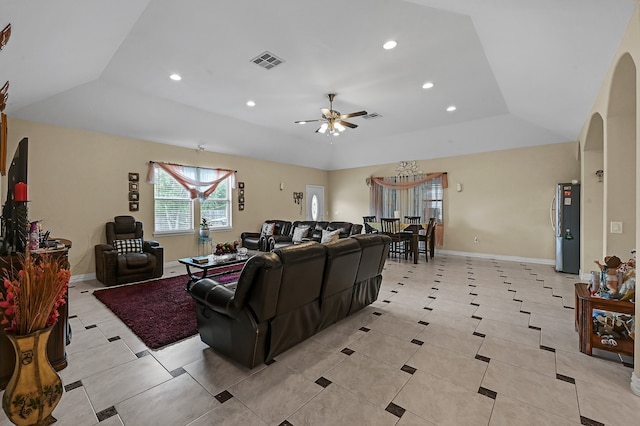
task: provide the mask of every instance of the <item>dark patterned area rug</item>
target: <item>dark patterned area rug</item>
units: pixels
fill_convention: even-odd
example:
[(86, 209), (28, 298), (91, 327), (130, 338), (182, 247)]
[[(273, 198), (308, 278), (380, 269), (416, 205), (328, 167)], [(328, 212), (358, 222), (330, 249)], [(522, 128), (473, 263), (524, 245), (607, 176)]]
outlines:
[[(196, 305), (189, 293), (185, 290), (187, 274), (173, 277), (160, 279), (94, 291), (94, 296), (103, 303), (129, 327), (150, 349), (158, 349), (186, 338), (197, 334)], [(237, 278), (243, 265), (241, 264), (229, 273), (220, 277), (222, 281), (229, 282)]]

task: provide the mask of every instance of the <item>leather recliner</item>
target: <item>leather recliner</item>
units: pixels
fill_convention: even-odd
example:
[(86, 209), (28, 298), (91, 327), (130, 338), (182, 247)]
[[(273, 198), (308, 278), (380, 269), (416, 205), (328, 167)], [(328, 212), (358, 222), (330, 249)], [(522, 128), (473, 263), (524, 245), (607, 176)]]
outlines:
[(282, 220), (267, 220), (263, 224), (274, 223), (274, 229), (272, 235), (265, 235), (261, 232), (241, 232), (241, 239), (242, 247), (245, 247), (250, 250), (269, 251), (268, 243), (268, 239), (273, 235), (285, 235), (289, 234), (291, 227), (291, 222)]
[(310, 239), (314, 241), (321, 242), (322, 236), (322, 231), (325, 230), (329, 231), (340, 230), (339, 235), (340, 239), (359, 234), (362, 232), (362, 224), (354, 224), (350, 222), (344, 222), (340, 221), (332, 222), (325, 222), (317, 222), (315, 228), (311, 234)]
[(304, 241), (308, 241), (312, 231), (314, 230), (317, 222), (315, 221), (294, 221), (288, 233), (279, 235), (274, 235), (268, 238), (267, 247), (269, 251), (279, 248), (285, 247), (289, 245), (294, 244), (293, 237), (294, 232), (297, 227), (308, 227), (308, 230), (306, 234), (300, 242)]
[(377, 299), (382, 279), (381, 273), (388, 254), (390, 239), (387, 235), (364, 234), (356, 237), (342, 239), (324, 244), (309, 242), (293, 245), (251, 257), (246, 263), (234, 289), (216, 282), (214, 277), (200, 279), (190, 288), (190, 294), (196, 302), (196, 314), (201, 340), (216, 351), (233, 359), (246, 367), (251, 368), (269, 360), (336, 322), (356, 312)]
[(131, 216), (116, 216), (113, 222), (106, 222), (106, 236), (107, 244), (100, 244), (95, 246), (96, 265), (96, 276), (99, 281), (108, 286), (146, 280), (161, 277), (163, 273), (163, 247), (156, 241), (143, 241), (143, 225)]

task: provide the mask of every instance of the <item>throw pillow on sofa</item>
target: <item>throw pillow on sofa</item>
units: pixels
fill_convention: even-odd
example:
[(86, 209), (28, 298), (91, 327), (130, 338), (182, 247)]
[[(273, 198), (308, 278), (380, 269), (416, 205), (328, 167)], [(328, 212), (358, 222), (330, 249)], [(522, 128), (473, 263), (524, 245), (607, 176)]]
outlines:
[(321, 243), (325, 243), (329, 242), (336, 241), (339, 239), (339, 230), (330, 231), (326, 230), (322, 230), (322, 232)]
[(261, 236), (266, 236), (264, 237), (270, 236), (274, 234), (275, 224), (273, 223), (265, 223), (262, 225)]
[(136, 239), (116, 240), (113, 241), (113, 247), (117, 250), (119, 255), (131, 253), (143, 253), (143, 245), (141, 237)]
[(294, 228), (292, 239), (293, 242), (300, 242), (305, 238), (307, 238), (309, 229), (309, 226), (298, 226)]

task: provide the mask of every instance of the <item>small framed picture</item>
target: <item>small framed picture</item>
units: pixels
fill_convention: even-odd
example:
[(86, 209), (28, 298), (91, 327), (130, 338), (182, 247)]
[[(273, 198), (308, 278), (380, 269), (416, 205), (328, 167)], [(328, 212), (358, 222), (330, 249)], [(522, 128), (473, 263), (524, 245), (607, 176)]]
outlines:
[(240, 197), (244, 197), (244, 189), (240, 189), (238, 192), (238, 196)]
[(245, 187), (245, 186), (244, 182), (238, 182), (238, 188), (240, 189), (244, 189)]
[(244, 202), (245, 201), (243, 196), (240, 196), (238, 199), (238, 203), (239, 203), (243, 204)]
[(129, 172), (128, 174), (128, 178), (130, 182), (138, 182), (139, 180), (139, 173)]
[(129, 191), (138, 191), (139, 189), (139, 184), (136, 182), (129, 182)]
[(242, 203), (238, 205), (238, 207), (239, 211), (243, 211), (244, 209), (244, 204)]
[(139, 211), (139, 203), (136, 201), (133, 201), (129, 202), (129, 211)]
[(139, 201), (139, 193), (137, 192), (129, 192), (129, 201)]

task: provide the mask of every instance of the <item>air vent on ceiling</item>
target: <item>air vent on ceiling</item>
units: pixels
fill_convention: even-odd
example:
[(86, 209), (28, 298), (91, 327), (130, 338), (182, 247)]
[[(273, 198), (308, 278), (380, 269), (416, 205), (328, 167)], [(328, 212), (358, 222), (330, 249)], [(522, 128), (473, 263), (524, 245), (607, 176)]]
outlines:
[(362, 117), (364, 119), (376, 119), (382, 117), (380, 114), (373, 112), (375, 113), (370, 113)]
[(278, 65), (279, 65), (285, 61), (269, 52), (265, 50), (265, 52), (254, 58), (250, 61), (266, 69), (271, 69)]

